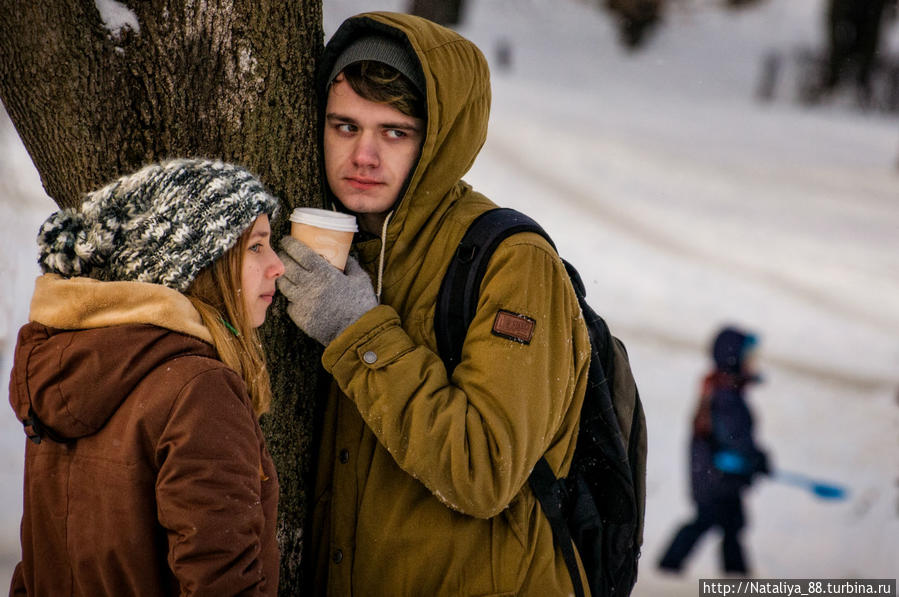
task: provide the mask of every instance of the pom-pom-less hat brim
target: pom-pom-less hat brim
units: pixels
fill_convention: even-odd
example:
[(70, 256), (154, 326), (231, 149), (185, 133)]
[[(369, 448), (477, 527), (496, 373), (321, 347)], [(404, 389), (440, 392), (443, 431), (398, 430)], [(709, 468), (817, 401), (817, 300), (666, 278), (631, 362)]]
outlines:
[(425, 82), (420, 67), (412, 53), (398, 40), (389, 37), (377, 35), (369, 35), (361, 37), (350, 44), (346, 48), (337, 58), (328, 78), (328, 83), (332, 82), (343, 69), (354, 63), (367, 60), (381, 62), (390, 66), (409, 79), (421, 94), (425, 95)]

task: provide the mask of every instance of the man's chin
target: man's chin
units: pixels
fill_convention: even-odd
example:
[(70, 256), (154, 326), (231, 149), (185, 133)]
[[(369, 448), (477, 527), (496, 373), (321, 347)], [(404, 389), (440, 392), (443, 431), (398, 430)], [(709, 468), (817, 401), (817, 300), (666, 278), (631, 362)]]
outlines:
[(373, 196), (368, 193), (356, 191), (350, 191), (335, 195), (342, 205), (349, 211), (357, 215), (386, 213), (393, 204), (379, 197)]

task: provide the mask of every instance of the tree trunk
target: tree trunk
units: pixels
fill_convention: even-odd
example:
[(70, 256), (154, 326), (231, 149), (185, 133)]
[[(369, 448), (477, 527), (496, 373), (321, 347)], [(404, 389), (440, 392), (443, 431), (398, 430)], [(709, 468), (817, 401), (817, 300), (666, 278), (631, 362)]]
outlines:
[[(273, 224), (275, 238), (286, 232), (286, 216), (295, 205), (317, 205), (320, 192), (314, 69), (323, 44), (321, 0), (150, 0), (119, 2), (112, 0), (64, 0), (42, 1), (0, 0), (0, 96), (39, 172), (46, 192), (63, 208), (80, 205), (83, 194), (141, 166), (168, 157), (212, 157), (242, 164), (258, 175), (283, 202), (282, 216)], [(320, 349), (300, 335), (285, 314), (283, 298), (276, 301), (263, 331), (269, 359), (274, 393), (273, 411), (262, 420), (281, 481), (279, 536), (282, 552), (281, 595), (297, 595), (301, 581), (300, 564), (302, 531), (308, 510), (306, 486), (312, 458), (312, 426)]]

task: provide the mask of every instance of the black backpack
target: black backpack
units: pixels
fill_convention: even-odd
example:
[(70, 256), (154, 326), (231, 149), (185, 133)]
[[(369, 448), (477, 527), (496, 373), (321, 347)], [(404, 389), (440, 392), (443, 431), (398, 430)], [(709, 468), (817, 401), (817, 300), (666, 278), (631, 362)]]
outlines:
[[(592, 597), (629, 595), (635, 584), (641, 545), (645, 497), (645, 421), (641, 402), (632, 378), (623, 344), (611, 335), (605, 322), (585, 301), (585, 287), (577, 271), (563, 260), (579, 301), (589, 332), (592, 351), (586, 393), (581, 412), (578, 438), (569, 476), (557, 480), (544, 457), (539, 460), (529, 478), (529, 483), (551, 525), (555, 541), (562, 551), (577, 597), (585, 596), (572, 543), (583, 563)], [(498, 208), (486, 212), (473, 221), (460, 243), (442, 281), (435, 312), (435, 328), (439, 352), (450, 375), (461, 359), (462, 344), (477, 307), (480, 285), (492, 254), (503, 239), (520, 232), (533, 232), (541, 235), (556, 248), (545, 231), (531, 218), (512, 209)], [(625, 442), (620, 421), (630, 422), (629, 440)]]

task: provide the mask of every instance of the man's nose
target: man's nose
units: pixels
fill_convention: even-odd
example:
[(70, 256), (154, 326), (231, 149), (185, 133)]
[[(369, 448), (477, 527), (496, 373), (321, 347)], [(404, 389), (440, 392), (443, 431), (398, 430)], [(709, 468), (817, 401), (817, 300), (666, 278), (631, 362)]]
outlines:
[(364, 134), (359, 136), (353, 152), (353, 161), (356, 166), (363, 167), (377, 167), (379, 164), (379, 153), (376, 140), (373, 135), (368, 134)]

